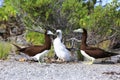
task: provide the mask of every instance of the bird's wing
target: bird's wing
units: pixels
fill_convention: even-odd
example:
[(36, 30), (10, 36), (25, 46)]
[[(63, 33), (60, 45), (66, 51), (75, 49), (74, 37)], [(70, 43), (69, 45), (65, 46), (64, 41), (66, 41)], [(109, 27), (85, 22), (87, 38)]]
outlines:
[(98, 48), (86, 48), (84, 51), (90, 56), (96, 58), (103, 58), (112, 56), (119, 55), (117, 53), (113, 53), (105, 51), (105, 50)]
[(90, 56), (96, 58), (102, 58), (107, 55), (104, 53), (105, 51), (99, 48), (93, 47), (85, 47), (87, 48), (83, 50)]

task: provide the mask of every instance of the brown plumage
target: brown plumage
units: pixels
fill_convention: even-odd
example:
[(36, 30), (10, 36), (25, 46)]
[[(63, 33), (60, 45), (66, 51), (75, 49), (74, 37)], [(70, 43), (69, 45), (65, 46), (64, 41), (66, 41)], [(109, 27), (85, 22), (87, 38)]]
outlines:
[(92, 64), (93, 63), (95, 59), (99, 58), (103, 58), (117, 55), (119, 54), (115, 53), (108, 52), (102, 49), (95, 47), (91, 47), (86, 44), (87, 38), (87, 30), (83, 28), (83, 29), (74, 30), (74, 32), (82, 32), (82, 40), (80, 48), (81, 52), (82, 55), (87, 58), (93, 61), (89, 64)]
[[(50, 36), (51, 35), (52, 35), (52, 31), (51, 33), (50, 31), (51, 34), (48, 33), (49, 31), (47, 29), (44, 35), (45, 35), (45, 43), (42, 45), (32, 45), (28, 47), (22, 48), (16, 45), (17, 44), (12, 44), (17, 47), (18, 51), (19, 51), (28, 55), (32, 57), (37, 55), (37, 54), (41, 54), (43, 52), (46, 50), (49, 50), (51, 48), (51, 44), (52, 42)], [(40, 56), (42, 55), (39, 55), (38, 59)], [(43, 53), (43, 54), (44, 54), (45, 53)]]

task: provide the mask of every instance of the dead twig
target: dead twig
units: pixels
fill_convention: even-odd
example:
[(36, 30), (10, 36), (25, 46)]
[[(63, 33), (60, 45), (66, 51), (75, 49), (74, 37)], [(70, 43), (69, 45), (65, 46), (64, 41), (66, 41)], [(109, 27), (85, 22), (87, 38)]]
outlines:
[(82, 41), (75, 38), (69, 38), (71, 39), (67, 39), (66, 41), (70, 41), (75, 42), (73, 41), (80, 42)]

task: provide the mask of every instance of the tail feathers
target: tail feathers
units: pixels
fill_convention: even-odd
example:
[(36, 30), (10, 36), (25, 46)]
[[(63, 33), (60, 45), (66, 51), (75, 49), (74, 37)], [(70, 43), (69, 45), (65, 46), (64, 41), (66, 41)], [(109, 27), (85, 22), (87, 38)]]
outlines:
[(108, 55), (108, 57), (113, 56), (120, 55), (119, 53), (118, 53), (106, 52)]
[(22, 48), (18, 46), (19, 45), (13, 44), (11, 45), (13, 45), (19, 50)]

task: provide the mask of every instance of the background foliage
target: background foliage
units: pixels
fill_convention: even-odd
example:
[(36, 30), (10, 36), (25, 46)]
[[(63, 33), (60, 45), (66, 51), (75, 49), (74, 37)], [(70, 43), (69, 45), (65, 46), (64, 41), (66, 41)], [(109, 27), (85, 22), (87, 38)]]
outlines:
[[(35, 29), (33, 28), (39, 29), (39, 27), (46, 28), (53, 30), (57, 29), (59, 28), (63, 30), (64, 35), (65, 35), (71, 32), (73, 29), (81, 27), (87, 28), (91, 33), (90, 32), (90, 36), (89, 41), (91, 37), (92, 39), (92, 42), (98, 43), (105, 39), (111, 39), (111, 35), (112, 37), (112, 38), (117, 36), (118, 38), (120, 35), (120, 9), (118, 9), (120, 5), (120, 1), (119, 3), (118, 0), (114, 0), (110, 3), (108, 3), (104, 6), (101, 5), (100, 2), (97, 2), (97, 0), (4, 0), (4, 4), (3, 5), (0, 9), (0, 21), (9, 21), (14, 18), (18, 21), (16, 22), (21, 24), (22, 23), (26, 28)], [(95, 3), (99, 3), (99, 5), (95, 5), (97, 4)], [(96, 36), (94, 40), (93, 37), (95, 36)], [(102, 0), (98, 0), (100, 1)]]

